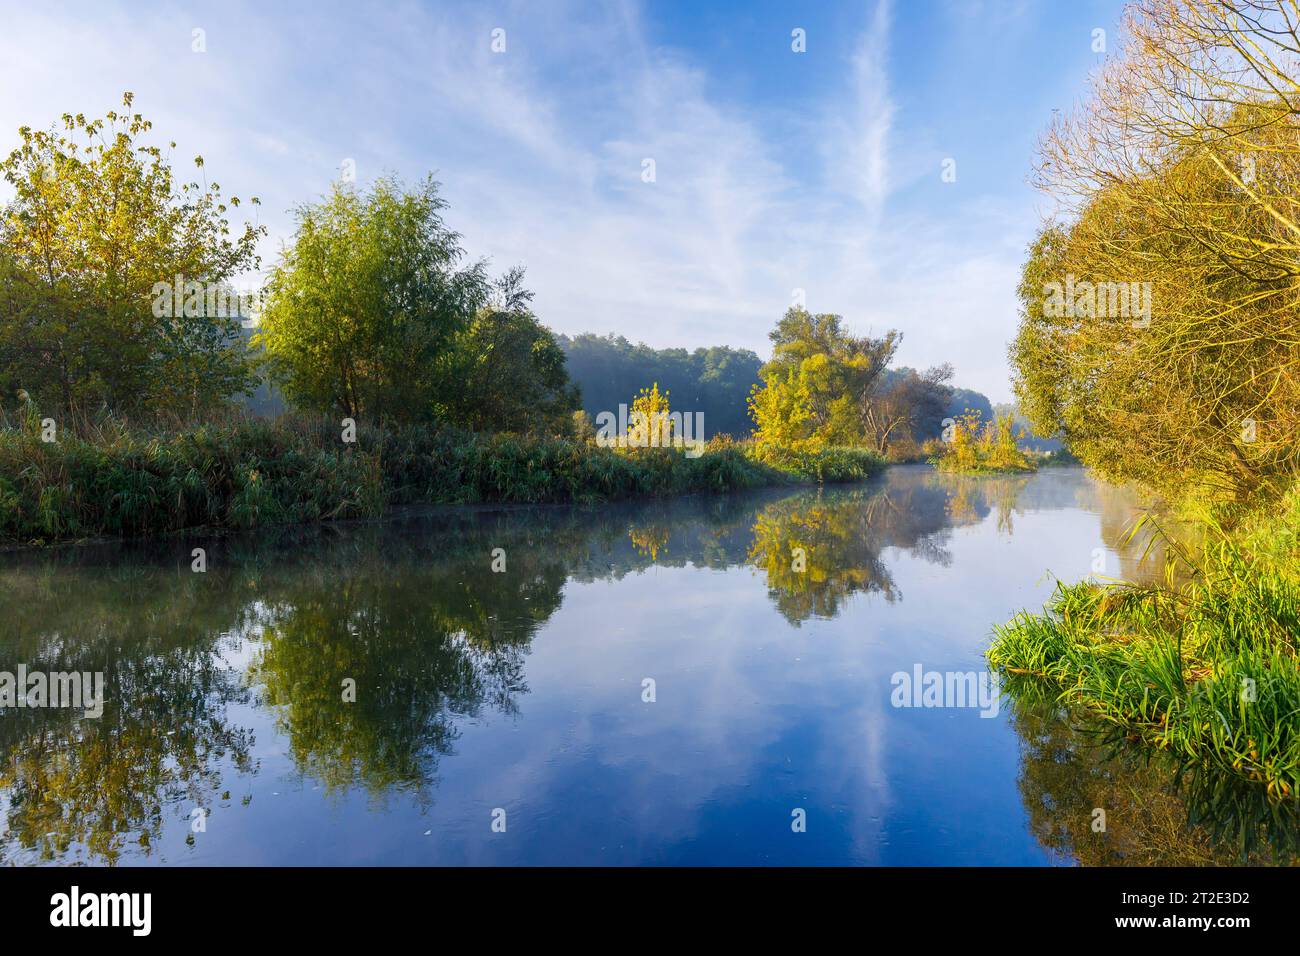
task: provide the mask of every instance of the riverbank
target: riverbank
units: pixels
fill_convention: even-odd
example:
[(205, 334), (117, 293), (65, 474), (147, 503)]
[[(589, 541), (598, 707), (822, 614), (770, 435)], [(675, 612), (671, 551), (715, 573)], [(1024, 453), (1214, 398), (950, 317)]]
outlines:
[(247, 420), (170, 432), (133, 429), (114, 423), (46, 442), (37, 431), (16, 428), (0, 432), (0, 541), (38, 544), (93, 537), (129, 537), (199, 528), (231, 529), (377, 516), (392, 506), (414, 504), (586, 502), (707, 492), (726, 492), (782, 484), (859, 481), (877, 473), (885, 466), (881, 457), (862, 449), (829, 449), (814, 455), (789, 456), (776, 463), (757, 460), (748, 444), (713, 440), (696, 458), (672, 448), (618, 450), (572, 439), (493, 435), (429, 426), (388, 429), (360, 427), (346, 436), (337, 423), (288, 417), (273, 421)]
[(1276, 506), (1229, 531), (1206, 516), (1206, 544), (1194, 549), (1174, 545), (1181, 583), (1148, 584), (1084, 582), (1060, 586), (1043, 613), (1023, 613), (996, 630), (996, 639), (987, 655), (992, 666), (1007, 677), (1013, 691), (1018, 680), (1053, 689), (1061, 702), (1078, 705), (1120, 730), (1123, 736), (1172, 754), (1185, 768), (1210, 770), (1254, 787), (1274, 808), (1285, 802), (1294, 811), (1300, 791), (1300, 673), (1296, 658), (1300, 624), (1300, 488)]

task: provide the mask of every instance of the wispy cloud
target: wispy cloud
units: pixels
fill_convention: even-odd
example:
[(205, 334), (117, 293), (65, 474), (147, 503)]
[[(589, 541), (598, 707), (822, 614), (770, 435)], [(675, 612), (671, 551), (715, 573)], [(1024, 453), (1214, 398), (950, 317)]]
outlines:
[[(836, 58), (801, 106), (732, 93), (735, 64), (719, 67), (715, 50), (690, 43), (691, 30), (663, 30), (664, 8), (625, 1), (614, 6), (438, 3), (372, 8), (339, 2), (288, 15), (264, 6), (238, 3), (194, 8), (104, 4), (18, 8), (0, 42), (0, 85), (21, 93), (0, 100), (0, 148), (8, 147), (19, 124), (48, 124), (66, 110), (102, 113), (128, 88), (163, 140), (176, 139), (178, 162), (200, 153), (228, 193), (258, 194), (271, 235), (262, 250), (269, 261), (292, 229), (291, 207), (325, 192), (346, 157), (354, 160), (363, 182), (387, 170), (413, 179), (433, 170), (452, 205), (448, 217), (474, 255), (490, 256), (496, 268), (527, 265), (540, 315), (559, 332), (613, 331), (663, 347), (724, 343), (766, 350), (766, 333), (802, 287), (813, 309), (840, 312), (859, 329), (897, 327), (906, 332), (903, 360), (919, 366), (952, 359), (963, 382), (1006, 398), (1005, 342), (1014, 329), (1014, 270), (1033, 217), (1030, 207), (1012, 209), (977, 191), (939, 193), (937, 145), (948, 138), (899, 96), (909, 80), (895, 40), (912, 10), (879, 0), (861, 10), (851, 41), (837, 44), (822, 31), (806, 54), (787, 53), (791, 78), (815, 56)], [(773, 48), (788, 42), (790, 25), (770, 23)], [(194, 28), (206, 30), (207, 53), (190, 52)], [(492, 51), (492, 29), (505, 29), (506, 52)], [(643, 181), (643, 162), (654, 160), (655, 181)]]
[(878, 216), (889, 187), (889, 137), (896, 109), (890, 97), (887, 65), (891, 11), (889, 0), (877, 0), (869, 28), (861, 39), (852, 63), (854, 84), (850, 101), (855, 105), (844, 138), (847, 148), (842, 155), (848, 164), (843, 173), (851, 192), (872, 216)]

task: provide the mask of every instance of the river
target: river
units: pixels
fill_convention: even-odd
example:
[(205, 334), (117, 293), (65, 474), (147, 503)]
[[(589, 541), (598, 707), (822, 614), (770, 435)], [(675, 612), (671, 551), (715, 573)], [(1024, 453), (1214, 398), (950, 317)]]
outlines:
[[(103, 716), (68, 708), (7, 708), (0, 716), (0, 859), (7, 863), (234, 864), (1031, 864), (1210, 861), (1202, 835), (1183, 831), (1185, 810), (1166, 770), (1108, 754), (1058, 707), (1019, 705), (988, 682), (983, 657), (994, 625), (1044, 604), (1058, 580), (1139, 575), (1138, 548), (1122, 541), (1139, 502), (1077, 469), (1049, 469), (1025, 478), (941, 477), (925, 466), (901, 466), (864, 485), (591, 506), (436, 509), (375, 522), (281, 529), (240, 536), (197, 536), (0, 554), (0, 670), (103, 673)], [(930, 701), (908, 682), (947, 681)], [(1108, 829), (1095, 830), (1095, 808), (1108, 808)], [(192, 570), (200, 547), (207, 570)]]

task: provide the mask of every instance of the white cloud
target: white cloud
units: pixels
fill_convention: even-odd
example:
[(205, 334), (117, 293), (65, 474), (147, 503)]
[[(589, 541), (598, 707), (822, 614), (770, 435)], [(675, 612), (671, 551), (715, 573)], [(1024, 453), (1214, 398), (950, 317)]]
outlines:
[[(290, 19), (253, 5), (213, 7), (196, 14), (136, 7), (24, 8), (13, 13), (0, 49), (0, 85), (23, 93), (0, 101), (0, 148), (20, 123), (44, 125), (68, 109), (99, 116), (128, 88), (161, 137), (178, 141), (177, 160), (203, 153), (207, 171), (229, 193), (261, 196), (268, 260), (291, 230), (291, 207), (320, 195), (348, 156), (364, 181), (388, 169), (411, 179), (434, 170), (452, 204), (447, 217), (473, 254), (490, 256), (498, 270), (519, 262), (527, 266), (540, 315), (559, 332), (613, 331), (663, 347), (727, 343), (766, 351), (766, 334), (800, 286), (814, 309), (842, 312), (854, 327), (900, 327), (907, 337), (902, 359), (918, 366), (952, 359), (961, 382), (1006, 398), (1004, 346), (1013, 326), (1014, 267), (1020, 252), (984, 238), (1007, 223), (998, 209), (971, 205), (963, 226), (896, 209), (897, 194), (923, 177), (915, 146), (897, 142), (902, 113), (889, 92), (891, 3), (880, 0), (867, 11), (862, 34), (836, 88), (827, 89), (802, 121), (812, 145), (787, 139), (789, 128), (761, 103), (739, 103), (712, 95), (710, 64), (653, 43), (634, 3), (603, 9), (509, 5), (490, 12), (476, 6), (368, 8), (342, 4)], [(498, 25), (507, 30), (507, 53), (492, 53), (489, 32)], [(208, 53), (190, 53), (192, 27), (206, 29)], [(655, 159), (657, 182), (641, 182), (642, 159)]]

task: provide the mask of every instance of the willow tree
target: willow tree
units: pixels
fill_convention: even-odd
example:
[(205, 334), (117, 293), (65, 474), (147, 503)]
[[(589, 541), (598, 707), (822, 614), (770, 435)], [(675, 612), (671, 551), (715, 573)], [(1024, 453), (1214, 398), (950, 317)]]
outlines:
[(431, 177), (410, 190), (393, 178), (381, 178), (366, 191), (339, 182), (322, 201), (297, 208), (295, 233), (268, 280), (259, 332), (253, 341), (265, 350), (273, 374), (295, 405), (348, 417), (403, 422), (448, 417), (458, 398), (456, 342), (488, 299), (489, 287), (483, 262), (465, 263), (459, 235), (446, 227), (441, 214), (446, 205)]
[(1140, 0), (1128, 8), (1124, 50), (1095, 74), (1090, 97), (1079, 109), (1060, 115), (1041, 141), (1036, 181), (1058, 202), (1058, 215), (1032, 247), (1020, 288), (1022, 323), (1011, 351), (1019, 400), (1039, 432), (1049, 434), (1062, 428), (1079, 457), (1113, 478), (1135, 478), (1182, 494), (1200, 488), (1225, 497), (1245, 497), (1271, 485), (1281, 487), (1296, 468), (1300, 425), (1300, 155), (1300, 9), (1294, 0)]
[(531, 310), (532, 292), (523, 286), (524, 270), (516, 266), (494, 283), (490, 303), (481, 308), (455, 343), (458, 387), (451, 399), (447, 416), (457, 424), (479, 431), (500, 431), (542, 434), (564, 433), (573, 430), (573, 412), (581, 406), (580, 389), (569, 380), (565, 353), (553, 333), (540, 322)]

